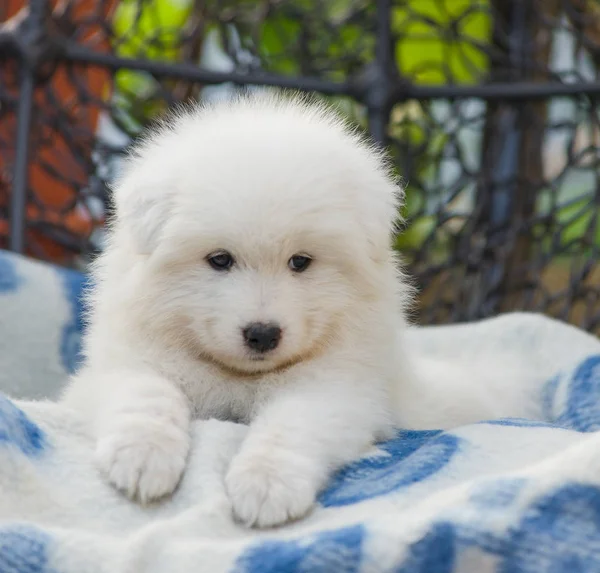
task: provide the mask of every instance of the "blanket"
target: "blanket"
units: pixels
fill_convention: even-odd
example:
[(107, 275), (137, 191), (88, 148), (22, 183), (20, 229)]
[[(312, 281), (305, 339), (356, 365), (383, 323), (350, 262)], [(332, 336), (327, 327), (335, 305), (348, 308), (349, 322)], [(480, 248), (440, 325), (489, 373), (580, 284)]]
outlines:
[(80, 359), (80, 342), (83, 325), (82, 314), (82, 294), (87, 283), (84, 275), (78, 272), (41, 263), (0, 250), (0, 390), (14, 396), (32, 398), (56, 398), (69, 374), (73, 372)]
[(312, 513), (298, 522), (267, 531), (248, 530), (234, 522), (223, 484), (224, 473), (248, 431), (246, 425), (210, 420), (193, 423), (193, 448), (185, 476), (172, 498), (146, 507), (130, 502), (105, 483), (93, 464), (93, 441), (86, 419), (56, 403), (0, 397), (0, 573), (131, 573), (228, 572), (232, 573), (311, 572), (475, 573), (600, 572), (600, 343), (596, 338), (554, 320), (520, 313), (474, 324), (414, 329), (410, 334), (411, 351), (464, 365), (466, 375), (481, 377), (490, 369), (515, 377), (538, 398), (539, 420), (511, 419), (491, 420), (449, 430), (412, 431), (398, 428), (396, 435), (336, 473), (322, 492)]

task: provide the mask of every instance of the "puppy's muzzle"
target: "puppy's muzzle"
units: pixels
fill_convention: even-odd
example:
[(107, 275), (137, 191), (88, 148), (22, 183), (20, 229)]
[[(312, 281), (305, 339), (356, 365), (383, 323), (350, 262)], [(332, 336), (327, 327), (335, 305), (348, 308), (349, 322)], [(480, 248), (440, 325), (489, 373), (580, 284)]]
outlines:
[(243, 335), (246, 346), (256, 352), (265, 353), (275, 349), (278, 345), (281, 339), (282, 331), (278, 325), (271, 323), (257, 323), (248, 324), (243, 330)]

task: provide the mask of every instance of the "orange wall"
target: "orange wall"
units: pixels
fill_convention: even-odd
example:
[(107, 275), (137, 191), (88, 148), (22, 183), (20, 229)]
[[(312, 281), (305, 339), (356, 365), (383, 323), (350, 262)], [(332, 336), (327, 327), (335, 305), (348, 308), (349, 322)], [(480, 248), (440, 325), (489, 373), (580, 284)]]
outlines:
[[(99, 104), (110, 92), (110, 76), (102, 69), (87, 68), (80, 66), (70, 69), (62, 63), (56, 67), (50, 79), (40, 84), (35, 95), (36, 112), (32, 126), (29, 177), (30, 188), (35, 196), (36, 201), (30, 201), (27, 212), (29, 221), (40, 221), (57, 224), (80, 236), (87, 236), (92, 230), (91, 223), (83, 213), (77, 214), (73, 207), (79, 190), (87, 181), (95, 130), (100, 109)], [(117, 1), (78, 0), (72, 16), (75, 21), (89, 18), (96, 21), (108, 18)], [(16, 120), (14, 115), (0, 121), (0, 141), (8, 141), (8, 153), (0, 154), (0, 175), (14, 159), (14, 140), (16, 132)], [(55, 242), (43, 237), (40, 232), (31, 230), (28, 234), (28, 240), (42, 247), (45, 256), (62, 263), (68, 263), (72, 255)], [(94, 50), (108, 50), (109, 46), (99, 25), (86, 25), (81, 41), (94, 43)], [(19, 11), (26, 4), (25, 0), (8, 0), (9, 17)], [(0, 179), (0, 200), (10, 194), (7, 181)], [(9, 70), (0, 68), (0, 82), (10, 86)], [(8, 227), (7, 221), (0, 221), (0, 233), (5, 234)], [(98, 4), (104, 4), (102, 14), (92, 14)], [(90, 97), (90, 101), (82, 101), (81, 92)], [(39, 205), (51, 207), (52, 210), (42, 209)]]

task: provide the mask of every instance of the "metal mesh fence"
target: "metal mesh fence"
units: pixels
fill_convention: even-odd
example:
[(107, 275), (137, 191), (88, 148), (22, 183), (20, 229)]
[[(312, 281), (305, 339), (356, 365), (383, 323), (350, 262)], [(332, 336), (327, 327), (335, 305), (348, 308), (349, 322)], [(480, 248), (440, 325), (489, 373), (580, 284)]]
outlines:
[(107, 189), (125, 149), (154, 116), (179, 100), (219, 98), (249, 86), (269, 85), (315, 92), (330, 100), (378, 142), (388, 147), (407, 186), (406, 229), (396, 242), (422, 293), (418, 317), (422, 323), (468, 320), (512, 309), (538, 309), (600, 333), (600, 270), (599, 266), (600, 142), (600, 2), (596, 0), (242, 0), (29, 0), (6, 0), (0, 10), (0, 246), (72, 266), (82, 265), (102, 246), (102, 227), (107, 215)]

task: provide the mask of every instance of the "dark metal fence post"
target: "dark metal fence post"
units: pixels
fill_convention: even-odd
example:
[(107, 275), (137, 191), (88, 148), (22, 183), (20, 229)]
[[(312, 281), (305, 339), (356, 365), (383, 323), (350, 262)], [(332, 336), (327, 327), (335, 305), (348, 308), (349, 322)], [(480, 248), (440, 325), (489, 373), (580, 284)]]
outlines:
[[(508, 293), (516, 283), (527, 284), (526, 263), (530, 257), (530, 235), (524, 231), (533, 218), (536, 197), (534, 187), (540, 184), (542, 135), (544, 127), (545, 102), (529, 102), (499, 101), (489, 102), (482, 151), (482, 165), (471, 232), (465, 235), (462, 247), (467, 261), (465, 288), (463, 292), (464, 318), (470, 320), (494, 314), (500, 311), (507, 301)], [(547, 50), (541, 50), (536, 35), (540, 14), (536, 13), (536, 2), (532, 0), (492, 0), (496, 21), (494, 27), (494, 46), (497, 53), (502, 55), (498, 62), (491, 61), (492, 81), (506, 81), (507, 67), (505, 62), (510, 62), (510, 82), (521, 82), (536, 80), (536, 67), (546, 64)]]
[(45, 27), (49, 6), (47, 0), (30, 0), (26, 15), (13, 30), (12, 47), (16, 50), (19, 61), (19, 96), (17, 112), (17, 130), (15, 146), (15, 158), (12, 176), (12, 190), (11, 195), (9, 248), (13, 251), (20, 253), (24, 252), (26, 245), (26, 213), (28, 193), (29, 152), (32, 117), (34, 109), (34, 89), (41, 59), (46, 55), (43, 43), (46, 33)]
[(34, 77), (35, 71), (27, 65), (23, 65), (20, 71), (21, 75), (19, 86), (20, 90), (17, 114), (17, 133), (15, 147), (15, 159), (12, 180), (11, 205), (10, 212), (10, 228), (9, 249), (18, 253), (23, 253), (25, 249), (26, 212), (28, 189), (29, 151), (31, 120), (33, 109), (33, 96), (35, 79)]
[(371, 63), (364, 79), (365, 85), (364, 101), (367, 107), (369, 132), (376, 143), (385, 146), (387, 138), (387, 128), (392, 104), (394, 84), (394, 71), (393, 42), (391, 30), (391, 13), (392, 7), (391, 0), (377, 0), (376, 11), (376, 42), (375, 61)]

